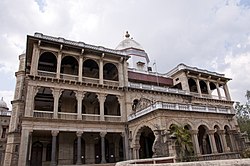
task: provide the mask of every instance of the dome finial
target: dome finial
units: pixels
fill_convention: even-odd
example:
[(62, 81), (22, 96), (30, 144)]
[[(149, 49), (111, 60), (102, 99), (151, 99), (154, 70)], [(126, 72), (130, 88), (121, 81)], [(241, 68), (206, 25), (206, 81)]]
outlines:
[(130, 33), (129, 35), (128, 31), (126, 31), (125, 37), (128, 38), (130, 37)]

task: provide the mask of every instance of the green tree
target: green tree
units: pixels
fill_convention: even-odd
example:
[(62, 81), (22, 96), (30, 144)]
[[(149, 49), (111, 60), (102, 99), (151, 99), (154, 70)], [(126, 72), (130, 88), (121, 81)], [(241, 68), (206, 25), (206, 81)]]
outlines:
[(250, 135), (250, 91), (248, 90), (246, 91), (247, 103), (245, 104), (241, 104), (238, 102), (236, 103), (235, 108), (236, 112), (236, 116), (241, 132), (245, 132), (246, 131), (249, 137)]
[(186, 128), (182, 126), (180, 126), (173, 124), (175, 125), (171, 125), (170, 129), (170, 133), (175, 139), (176, 151), (178, 158), (179, 156), (180, 161), (189, 161), (191, 160), (194, 153), (193, 152), (193, 146), (192, 142), (191, 135), (190, 131)]

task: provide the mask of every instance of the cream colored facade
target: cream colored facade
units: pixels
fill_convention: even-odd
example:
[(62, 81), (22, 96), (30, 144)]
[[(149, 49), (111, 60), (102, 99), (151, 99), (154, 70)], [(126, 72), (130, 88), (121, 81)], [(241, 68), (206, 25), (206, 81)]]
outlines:
[(61, 165), (110, 163), (123, 160), (177, 155), (168, 131), (172, 123), (184, 126), (191, 130), (195, 155), (202, 157), (205, 155), (224, 156), (228, 154), (235, 154), (240, 150), (240, 145), (237, 141), (239, 131), (234, 116), (234, 110), (227, 84), (230, 79), (221, 74), (191, 67), (181, 64), (166, 74), (161, 74), (151, 71), (148, 55), (142, 47), (127, 34), (125, 39), (120, 43), (116, 49), (111, 49), (44, 35), (37, 32), (34, 36), (28, 36), (26, 53), (19, 56), (20, 63), (19, 70), (16, 74), (16, 88), (13, 103), (12, 113), (4, 164), (5, 166), (16, 165)]

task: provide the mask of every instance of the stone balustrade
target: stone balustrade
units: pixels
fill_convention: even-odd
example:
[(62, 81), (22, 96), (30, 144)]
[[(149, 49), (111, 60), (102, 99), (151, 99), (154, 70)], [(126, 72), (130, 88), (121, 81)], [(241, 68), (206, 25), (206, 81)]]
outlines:
[(212, 107), (204, 105), (205, 106), (201, 105), (183, 104), (173, 103), (161, 102), (159, 101), (143, 109), (129, 115), (128, 117), (128, 121), (130, 121), (142, 116), (159, 109), (173, 110), (177, 110), (195, 112), (209, 112), (213, 113), (230, 114), (234, 114), (234, 110), (233, 110), (229, 108), (224, 108)]

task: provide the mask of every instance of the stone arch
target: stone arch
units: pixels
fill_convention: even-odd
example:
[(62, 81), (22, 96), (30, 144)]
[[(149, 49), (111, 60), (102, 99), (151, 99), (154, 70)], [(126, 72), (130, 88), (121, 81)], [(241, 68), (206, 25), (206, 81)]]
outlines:
[(182, 124), (177, 121), (178, 120), (173, 119), (171, 120), (167, 123), (166, 127), (168, 130), (171, 126), (171, 125), (175, 124), (173, 125), (178, 125), (178, 126)]
[(231, 127), (229, 125), (225, 125), (224, 128), (225, 135), (227, 147), (229, 147), (230, 151), (233, 151), (233, 146), (232, 145), (233, 143), (230, 137), (230, 133)]
[(206, 82), (204, 80), (200, 80), (199, 82), (202, 95), (203, 94), (208, 94), (208, 88)]
[(155, 139), (155, 134), (153, 128), (152, 128), (147, 125), (142, 125), (137, 131), (135, 137), (135, 145), (139, 146), (139, 155), (138, 153), (140, 159), (147, 158), (152, 158), (153, 156), (153, 146)]
[(116, 65), (112, 63), (105, 63), (103, 67), (103, 79), (107, 80), (118, 81), (118, 69)]
[(194, 129), (198, 130), (199, 126), (203, 126), (202, 125), (207, 127), (208, 130), (213, 130), (213, 128), (209, 128), (210, 125), (206, 122), (206, 121), (202, 120), (196, 124)]
[(77, 113), (77, 103), (76, 94), (75, 92), (71, 90), (66, 89), (64, 90), (63, 90), (61, 95), (59, 99), (58, 110), (58, 112), (73, 113)]
[(139, 103), (139, 99), (135, 98), (137, 99), (131, 100), (133, 101), (132, 104), (132, 110), (135, 111), (136, 111)]
[[(134, 133), (133, 136), (132, 145), (135, 145), (139, 142), (137, 142), (140, 137), (140, 133), (143, 127), (148, 127), (153, 131), (156, 129), (154, 125), (150, 122), (148, 122), (142, 121), (141, 124), (136, 127), (133, 133)], [(148, 125), (145, 125), (146, 124)]]
[(34, 110), (45, 111), (52, 111), (53, 113), (54, 105), (54, 99), (51, 88), (47, 87), (39, 87), (37, 90), (37, 92), (34, 98)]
[(56, 72), (57, 70), (57, 58), (55, 54), (51, 52), (44, 52), (40, 54), (38, 62), (38, 70), (50, 72)]
[(189, 86), (190, 92), (193, 92), (198, 93), (197, 85), (195, 80), (193, 78), (189, 78), (188, 80), (188, 84)]
[(63, 74), (76, 75), (78, 75), (78, 67), (79, 69), (78, 59), (73, 56), (69, 55), (67, 55), (63, 57), (61, 63), (61, 68), (60, 72)]
[(195, 127), (192, 121), (188, 120), (187, 120), (184, 125), (185, 127), (185, 125), (189, 125), (191, 130), (194, 130), (195, 128)]
[(218, 153), (222, 153), (223, 151), (222, 145), (222, 141), (219, 134), (220, 128), (217, 124), (215, 125), (214, 126), (214, 131), (215, 129), (214, 136), (215, 142), (217, 150)]
[(120, 116), (121, 114), (120, 105), (121, 105), (118, 100), (118, 97), (115, 95), (108, 94), (106, 97), (106, 99), (104, 103), (105, 108), (104, 115), (111, 115)]
[(95, 60), (91, 59), (87, 59), (83, 62), (82, 67), (83, 65), (82, 76), (85, 77), (99, 78), (99, 66), (97, 62)]
[(208, 133), (209, 130), (207, 126), (205, 125), (200, 125), (198, 128), (198, 133), (197, 138), (198, 136), (198, 141), (200, 149), (201, 154), (211, 154), (212, 152), (212, 146), (210, 144), (210, 139)]

